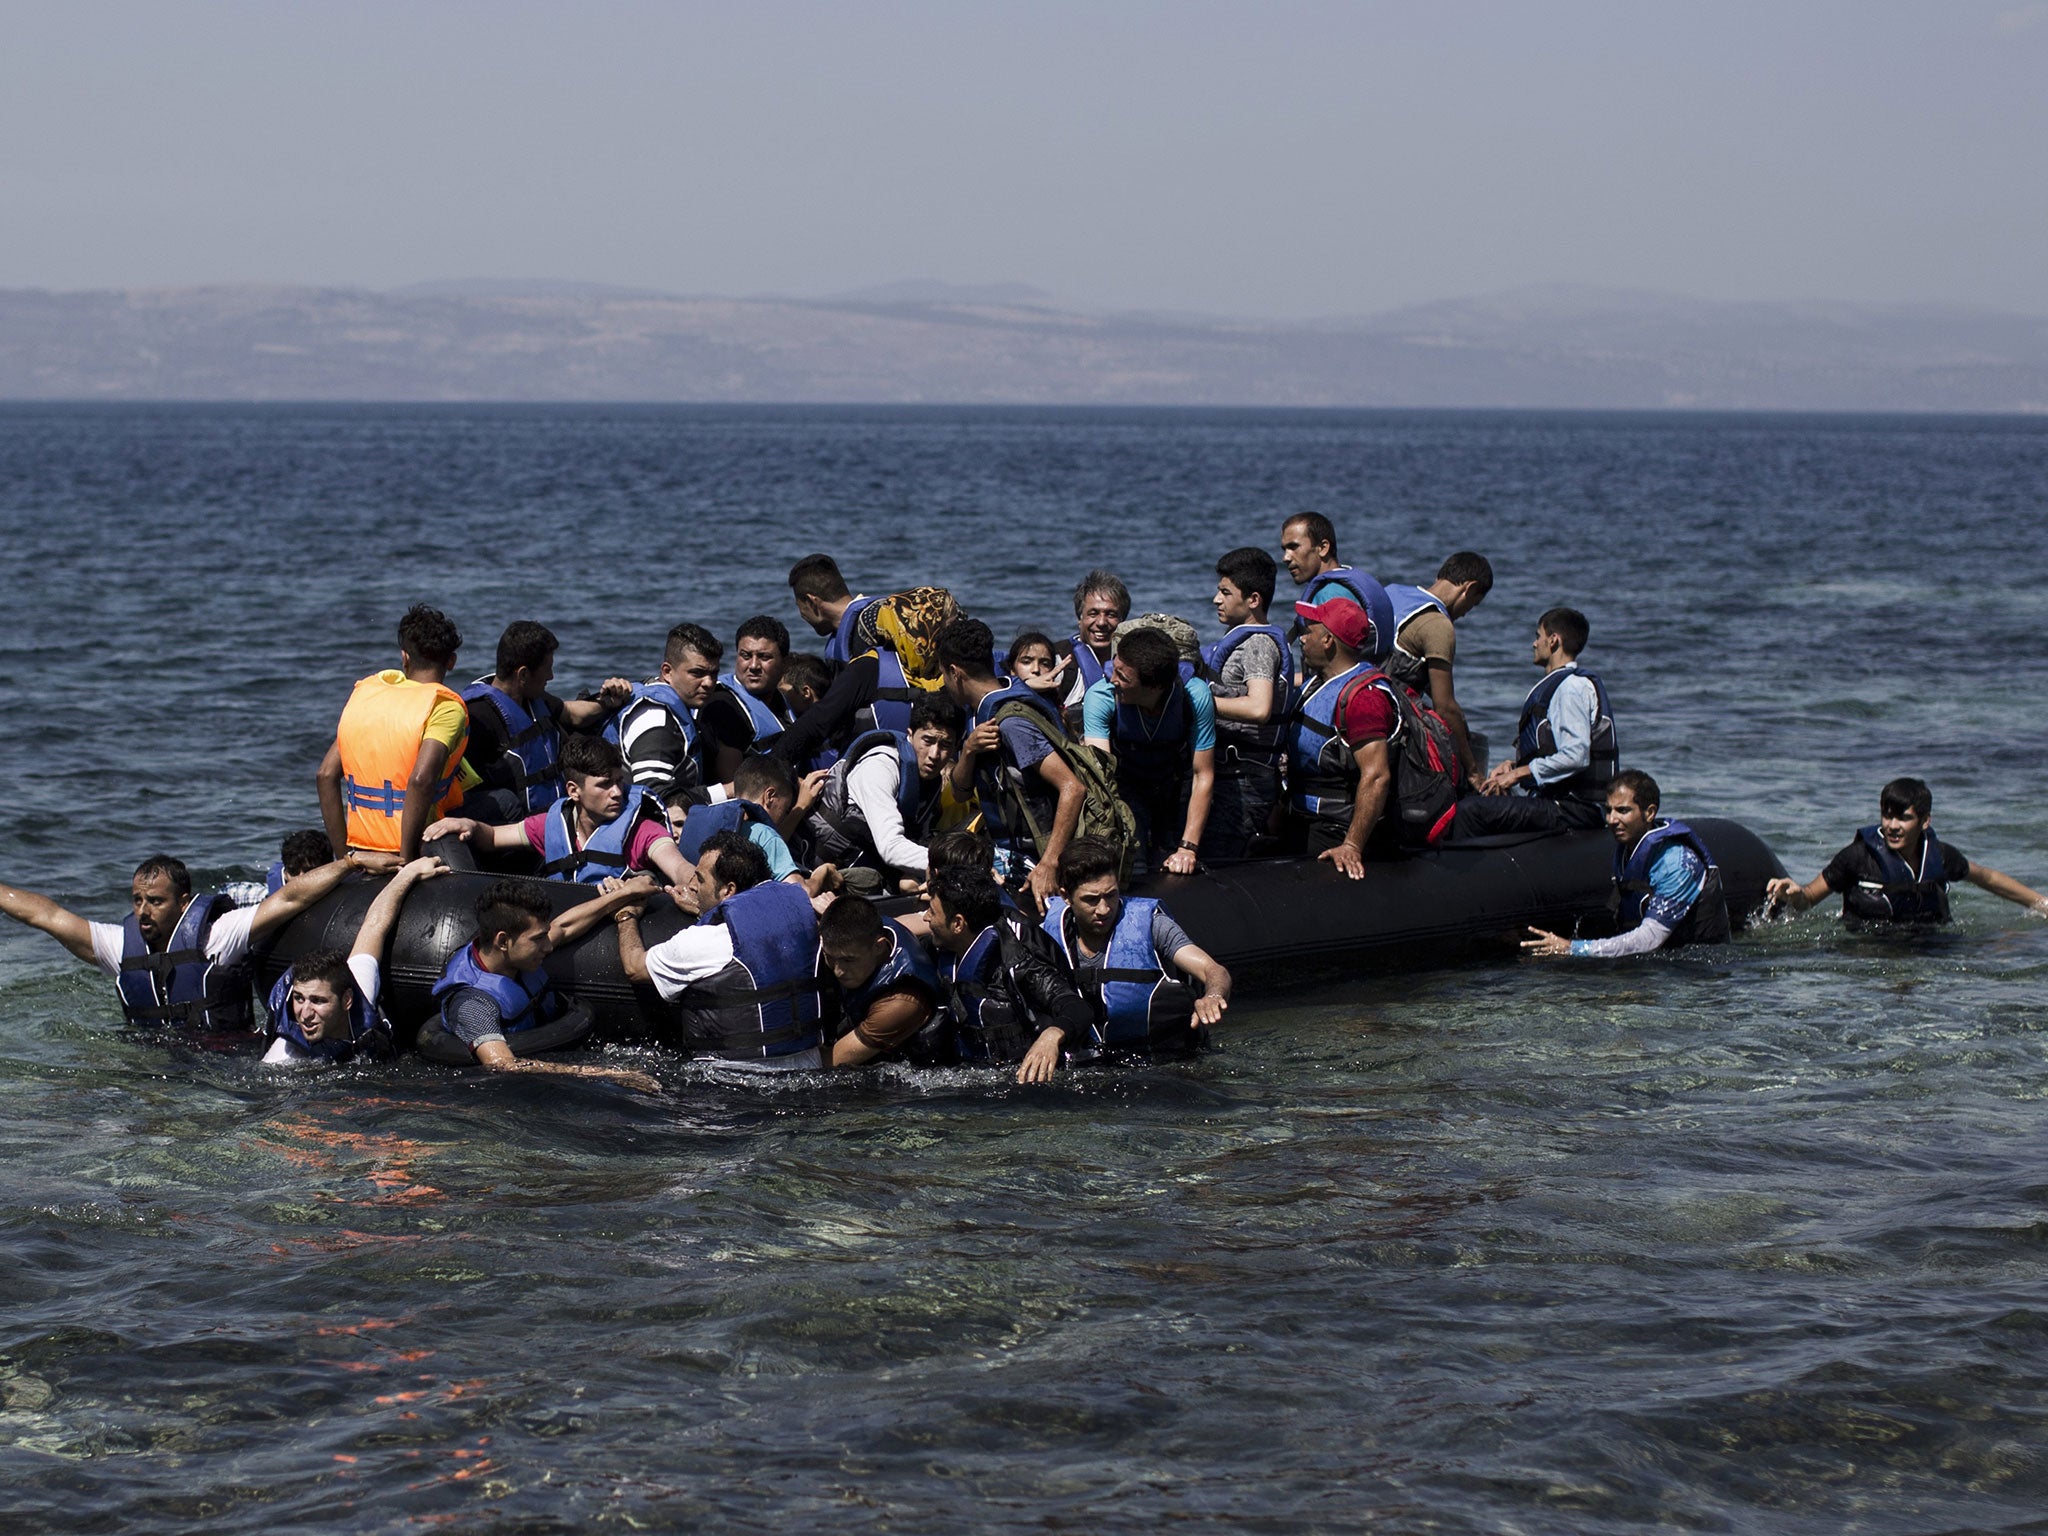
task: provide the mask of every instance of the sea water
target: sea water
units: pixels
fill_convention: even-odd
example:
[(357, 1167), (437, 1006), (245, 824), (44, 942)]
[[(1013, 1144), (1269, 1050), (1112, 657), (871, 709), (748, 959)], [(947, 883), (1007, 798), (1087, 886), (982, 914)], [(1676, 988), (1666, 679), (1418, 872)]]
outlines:
[[(1289, 993), (1240, 993), (1208, 1059), (1030, 1089), (968, 1071), (739, 1087), (633, 1050), (666, 1093), (397, 1065), (289, 1075), (125, 1033), (101, 978), (24, 928), (0, 933), (0, 1515), (17, 1530), (854, 1530), (1920, 1531), (2017, 1525), (2048, 1508), (2047, 924), (1970, 890), (1950, 931), (1898, 943), (1854, 937), (1820, 914), (1746, 933), (1726, 950), (1613, 965), (1499, 961)], [(1486, 552), (1500, 580), (1460, 629), (1459, 697), (1497, 744), (1510, 739), (1536, 614), (1556, 602), (1586, 610), (1628, 761), (1660, 779), (1669, 812), (1737, 817), (1809, 879), (1902, 772), (1934, 785), (1937, 828), (1970, 856), (2048, 888), (2040, 707), (2048, 677), (2048, 421), (1902, 418), (704, 408), (161, 407), (0, 407), (0, 528), (9, 567), (0, 670), (0, 877), (112, 919), (143, 853), (179, 853), (206, 881), (261, 872), (284, 830), (317, 822), (312, 775), (352, 681), (394, 660), (398, 612), (431, 601), (463, 628), (466, 679), (513, 617), (550, 625), (565, 686), (651, 671), (670, 624), (793, 615), (782, 573), (822, 548), (866, 591), (942, 582), (996, 629), (1070, 631), (1070, 587), (1092, 565), (1120, 571), (1138, 604), (1208, 623), (1214, 557), (1311, 508), (1335, 519), (1346, 559), (1417, 582), (1456, 548)]]

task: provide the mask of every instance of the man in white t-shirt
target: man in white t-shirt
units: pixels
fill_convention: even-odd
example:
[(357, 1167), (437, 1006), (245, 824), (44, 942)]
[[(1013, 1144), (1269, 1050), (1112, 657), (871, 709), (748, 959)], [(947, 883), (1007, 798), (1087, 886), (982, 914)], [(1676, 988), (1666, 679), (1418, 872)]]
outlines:
[(122, 924), (86, 920), (48, 897), (0, 883), (0, 911), (57, 939), (66, 948), (115, 980), (125, 1019), (137, 1024), (172, 1024), (205, 1031), (248, 1030), (255, 1024), (245, 962), (252, 940), (286, 922), (330, 892), (352, 870), (395, 868), (395, 856), (356, 851), (289, 881), (254, 908), (238, 908), (220, 893), (194, 894), (188, 866), (176, 859), (156, 854), (138, 865), (131, 882), (131, 916)]

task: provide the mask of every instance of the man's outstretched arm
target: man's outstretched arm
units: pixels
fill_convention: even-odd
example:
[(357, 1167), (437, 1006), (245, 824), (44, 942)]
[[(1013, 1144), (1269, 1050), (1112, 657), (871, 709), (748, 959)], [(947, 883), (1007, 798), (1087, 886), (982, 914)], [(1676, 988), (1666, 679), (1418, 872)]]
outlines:
[(78, 958), (92, 964), (98, 963), (92, 944), (89, 921), (45, 896), (0, 883), (0, 910), (16, 920), (47, 933)]

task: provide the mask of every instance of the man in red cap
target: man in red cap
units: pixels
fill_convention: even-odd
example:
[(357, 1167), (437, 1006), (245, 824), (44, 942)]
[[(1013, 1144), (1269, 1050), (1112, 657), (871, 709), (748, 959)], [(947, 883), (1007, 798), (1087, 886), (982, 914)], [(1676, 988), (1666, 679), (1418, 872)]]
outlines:
[(1388, 744), (1402, 718), (1391, 681), (1362, 657), (1372, 642), (1373, 628), (1364, 608), (1345, 597), (1321, 603), (1297, 605), (1303, 659), (1310, 676), (1296, 709), (1288, 741), (1287, 819), (1283, 846), (1290, 852), (1316, 854), (1353, 879), (1363, 877), (1364, 849), (1388, 801), (1394, 778)]

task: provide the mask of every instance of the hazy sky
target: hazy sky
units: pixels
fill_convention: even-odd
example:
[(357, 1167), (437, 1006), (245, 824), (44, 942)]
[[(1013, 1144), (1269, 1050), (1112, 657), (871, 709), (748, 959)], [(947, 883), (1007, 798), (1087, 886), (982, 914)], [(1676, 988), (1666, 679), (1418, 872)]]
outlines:
[(695, 293), (824, 293), (905, 278), (1028, 282), (1084, 302), (1274, 316), (1349, 313), (1539, 281), (1641, 286), (1715, 297), (1949, 301), (2048, 312), (2048, 4), (2015, 0), (1456, 3), (977, 3), (442, 3), (0, 3), (0, 286), (78, 287), (248, 281), (382, 286), (472, 276), (577, 278)]

